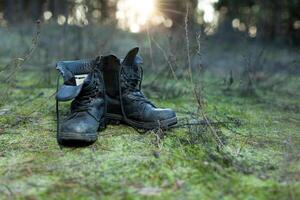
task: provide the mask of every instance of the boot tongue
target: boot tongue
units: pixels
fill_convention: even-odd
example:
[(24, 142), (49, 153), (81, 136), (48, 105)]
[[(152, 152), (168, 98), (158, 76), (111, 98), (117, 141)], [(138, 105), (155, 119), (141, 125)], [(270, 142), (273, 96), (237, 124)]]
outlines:
[(98, 73), (100, 73), (102, 64), (101, 63), (101, 57), (99, 56), (97, 57), (95, 57), (97, 58), (93, 60), (93, 66), (90, 72), (91, 73), (86, 74), (85, 78), (84, 79), (81, 83), (83, 86), (82, 88), (85, 89), (93, 89), (94, 87), (94, 82), (95, 76), (98, 77), (99, 77)]
[(142, 63), (142, 59), (141, 58), (137, 56), (139, 49), (140, 48), (136, 47), (129, 51), (122, 63), (124, 72), (125, 74), (124, 79), (126, 79), (125, 81), (131, 85), (132, 87), (136, 87), (140, 78), (139, 71), (139, 67), (137, 66)]
[(77, 98), (81, 93), (82, 95), (82, 91), (87, 92), (93, 89), (93, 78), (91, 73), (87, 74), (89, 75), (79, 75), (83, 77), (78, 80), (76, 79), (79, 77), (74, 77), (72, 83), (65, 84), (61, 86), (56, 95), (57, 100), (62, 101), (68, 101)]

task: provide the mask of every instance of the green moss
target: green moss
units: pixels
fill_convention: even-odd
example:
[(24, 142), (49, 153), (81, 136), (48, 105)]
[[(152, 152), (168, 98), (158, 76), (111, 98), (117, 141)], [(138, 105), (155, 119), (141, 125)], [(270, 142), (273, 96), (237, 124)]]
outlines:
[[(116, 126), (109, 126), (101, 133), (96, 143), (86, 148), (59, 148), (56, 142), (54, 100), (52, 95), (56, 90), (52, 88), (34, 87), (31, 80), (35, 75), (25, 71), (26, 75), (19, 77), (23, 87), (12, 88), (9, 100), (1, 109), (8, 108), (6, 113), (0, 115), (1, 128), (0, 141), (0, 198), (7, 199), (11, 197), (18, 199), (34, 198), (43, 199), (93, 199), (97, 198), (110, 199), (241, 199), (295, 199), (300, 195), (299, 184), (299, 166), (298, 156), (300, 140), (299, 129), (299, 112), (284, 109), (284, 105), (295, 105), (299, 100), (299, 96), (290, 94), (299, 89), (299, 81), (293, 78), (288, 83), (290, 92), (286, 93), (285, 86), (269, 91), (264, 95), (259, 94), (260, 102), (257, 98), (241, 97), (234, 89), (230, 94), (222, 92), (219, 79), (210, 75), (205, 76), (205, 110), (211, 119), (221, 121), (237, 120), (241, 122), (241, 126), (220, 127), (226, 141), (226, 152), (233, 156), (229, 162), (222, 157), (211, 158), (209, 154), (219, 155), (213, 145), (208, 149), (199, 136), (191, 136), (186, 129), (178, 129), (167, 132), (158, 149), (154, 132), (139, 134), (134, 129), (122, 125)], [(160, 94), (172, 87), (172, 79), (169, 84), (162, 86), (159, 91), (146, 87), (146, 91), (157, 104), (164, 107), (170, 107), (176, 110), (180, 119), (191, 117), (185, 112), (190, 111), (196, 112), (195, 102), (189, 90), (189, 85), (187, 81), (176, 81), (176, 88), (180, 91), (160, 99)], [(67, 105), (63, 105), (63, 110), (67, 109)], [(196, 137), (199, 141), (190, 141)]]

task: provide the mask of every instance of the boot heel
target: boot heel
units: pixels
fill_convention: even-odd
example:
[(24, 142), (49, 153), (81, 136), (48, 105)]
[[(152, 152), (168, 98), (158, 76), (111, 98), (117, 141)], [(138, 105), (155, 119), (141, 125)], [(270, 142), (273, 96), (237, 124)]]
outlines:
[(102, 131), (106, 129), (107, 126), (105, 125), (107, 125), (106, 120), (102, 120), (99, 125), (98, 130), (98, 131)]

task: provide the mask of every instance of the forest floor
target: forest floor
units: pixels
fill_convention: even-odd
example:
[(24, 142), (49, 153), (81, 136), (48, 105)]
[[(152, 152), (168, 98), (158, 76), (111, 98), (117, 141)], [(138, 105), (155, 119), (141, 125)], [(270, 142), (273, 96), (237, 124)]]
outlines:
[[(284, 83), (276, 85), (276, 78), (265, 83), (265, 87), (270, 89), (256, 89), (256, 96), (246, 97), (239, 95), (236, 88), (224, 90), (221, 79), (207, 73), (204, 80), (205, 112), (222, 141), (223, 145), (222, 149), (216, 148), (216, 144), (207, 125), (190, 126), (166, 131), (164, 138), (158, 138), (155, 131), (141, 134), (126, 125), (108, 125), (106, 129), (99, 134), (98, 141), (88, 147), (74, 148), (60, 148), (56, 141), (56, 133), (54, 88), (45, 88), (40, 83), (32, 84), (33, 80), (37, 81), (37, 73), (23, 72), (17, 76), (18, 82), (9, 90), (10, 94), (0, 111), (0, 199), (93, 199), (97, 198), (110, 199), (272, 199), (297, 199), (300, 195), (300, 161), (299, 157), (300, 147), (300, 81), (299, 77), (289, 76)], [(184, 124), (188, 118), (194, 123), (200, 117), (196, 117), (197, 107), (188, 82), (184, 80), (180, 81), (169, 80), (158, 88), (146, 85), (145, 92), (159, 107), (171, 107), (177, 112), (180, 124)], [(162, 91), (170, 91), (175, 88), (180, 92), (169, 96)], [(1, 90), (8, 89), (2, 85)]]

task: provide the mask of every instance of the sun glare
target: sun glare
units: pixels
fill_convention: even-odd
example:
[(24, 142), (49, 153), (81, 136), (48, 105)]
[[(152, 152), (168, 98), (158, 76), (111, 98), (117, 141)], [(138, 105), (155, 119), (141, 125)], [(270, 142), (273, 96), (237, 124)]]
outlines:
[(128, 29), (132, 32), (140, 32), (151, 19), (154, 15), (155, 11), (155, 0), (120, 0), (117, 5), (117, 11), (116, 16), (118, 20), (119, 26), (124, 29)]
[(204, 15), (203, 17), (205, 22), (208, 23), (212, 23), (214, 21), (216, 17), (216, 13), (215, 9), (213, 5), (215, 3), (219, 1), (217, 0), (199, 0), (198, 3), (198, 9), (202, 11), (203, 11)]

